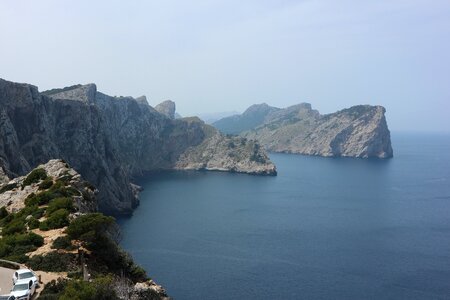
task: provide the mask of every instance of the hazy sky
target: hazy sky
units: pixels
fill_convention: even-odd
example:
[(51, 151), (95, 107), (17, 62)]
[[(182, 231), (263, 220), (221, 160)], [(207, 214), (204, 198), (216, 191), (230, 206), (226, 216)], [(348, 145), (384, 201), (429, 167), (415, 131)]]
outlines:
[(379, 104), (386, 107), (389, 127), (393, 130), (450, 131), (450, 0), (320, 0), (291, 1), (287, 0), (145, 1), (55, 1), (0, 1), (0, 77), (9, 80), (36, 84), (41, 90), (81, 83), (96, 83), (99, 90), (108, 94), (138, 96), (145, 94), (152, 106), (166, 99), (175, 100), (179, 113), (185, 116), (199, 113), (236, 110), (242, 111), (251, 104), (265, 102), (274, 106), (283, 107), (302, 102), (309, 102), (323, 114), (356, 104)]

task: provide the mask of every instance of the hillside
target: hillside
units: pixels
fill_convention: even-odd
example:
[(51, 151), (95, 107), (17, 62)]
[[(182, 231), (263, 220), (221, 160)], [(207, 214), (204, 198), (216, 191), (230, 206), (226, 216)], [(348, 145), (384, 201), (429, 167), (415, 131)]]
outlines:
[(83, 180), (78, 173), (61, 160), (50, 160), (47, 164), (41, 165), (25, 176), (16, 178), (0, 186), (0, 258), (18, 262), (42, 275), (43, 287), (38, 290), (42, 299), (94, 299), (137, 299), (168, 299), (163, 289), (148, 278), (144, 270), (135, 264), (130, 256), (119, 247), (120, 233), (114, 219), (97, 212), (97, 190), (89, 183)]

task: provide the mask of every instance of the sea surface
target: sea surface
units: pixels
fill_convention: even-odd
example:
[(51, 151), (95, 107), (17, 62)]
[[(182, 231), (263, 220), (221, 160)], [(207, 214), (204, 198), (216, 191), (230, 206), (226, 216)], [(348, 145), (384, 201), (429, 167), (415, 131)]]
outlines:
[(140, 183), (145, 189), (141, 195), (141, 203), (131, 218), (119, 220), (123, 233), (122, 245), (174, 299), (450, 299), (450, 135), (436, 134), (402, 134), (392, 134), (394, 158), (388, 160), (314, 157), (286, 154), (269, 154), (278, 167), (278, 176), (271, 177), (215, 172), (169, 172), (152, 174), (140, 179)]

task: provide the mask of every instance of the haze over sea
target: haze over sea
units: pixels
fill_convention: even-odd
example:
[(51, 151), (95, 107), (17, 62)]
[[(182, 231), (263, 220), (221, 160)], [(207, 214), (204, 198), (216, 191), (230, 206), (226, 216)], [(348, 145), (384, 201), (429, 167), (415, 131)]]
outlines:
[(450, 299), (450, 134), (433, 134), (393, 133), (392, 138), (395, 158), (387, 160), (371, 160), (344, 158), (327, 158), (271, 153), (270, 157), (277, 164), (278, 177), (267, 177), (215, 172), (165, 172), (148, 175), (138, 182), (146, 189), (141, 193), (141, 203), (131, 218), (119, 220), (123, 233), (122, 246), (176, 299)]

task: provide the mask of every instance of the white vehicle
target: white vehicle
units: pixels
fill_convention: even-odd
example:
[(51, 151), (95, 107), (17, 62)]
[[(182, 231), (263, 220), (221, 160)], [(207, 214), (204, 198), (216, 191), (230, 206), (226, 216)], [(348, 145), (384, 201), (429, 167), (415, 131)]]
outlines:
[(17, 280), (11, 291), (10, 295), (15, 297), (16, 300), (29, 300), (31, 299), (33, 294), (35, 293), (36, 285), (32, 280), (27, 279), (23, 279), (21, 280)]
[(28, 269), (20, 269), (14, 272), (12, 280), (13, 280), (13, 284), (17, 284), (15, 283), (19, 280), (27, 279), (32, 280), (35, 285), (38, 286), (39, 286), (38, 278), (34, 272)]

